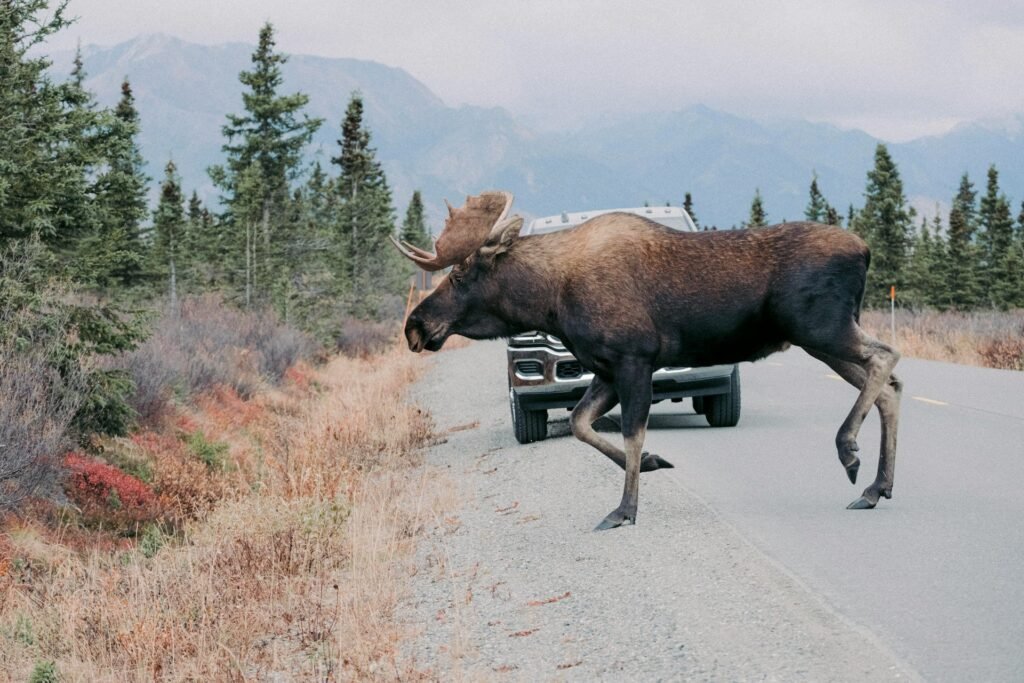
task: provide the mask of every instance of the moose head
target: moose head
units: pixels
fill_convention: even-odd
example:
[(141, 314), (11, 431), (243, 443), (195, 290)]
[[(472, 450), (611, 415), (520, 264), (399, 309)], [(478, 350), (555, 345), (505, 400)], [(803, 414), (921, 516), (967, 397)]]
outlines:
[(523, 223), (520, 216), (507, 217), (514, 197), (509, 192), (491, 191), (468, 197), (464, 206), (457, 208), (446, 202), (448, 214), (443, 231), (436, 240), (433, 253), (391, 238), (400, 252), (424, 270), (435, 271), (451, 266), (452, 270), (431, 295), (418, 305), (409, 316), (404, 332), (410, 348), (414, 352), (439, 350), (451, 334), (460, 334), (473, 338), (493, 338), (511, 334), (508, 322), (494, 306), (502, 285), (499, 279), (487, 276), (495, 267), (499, 256), (505, 253), (518, 235)]

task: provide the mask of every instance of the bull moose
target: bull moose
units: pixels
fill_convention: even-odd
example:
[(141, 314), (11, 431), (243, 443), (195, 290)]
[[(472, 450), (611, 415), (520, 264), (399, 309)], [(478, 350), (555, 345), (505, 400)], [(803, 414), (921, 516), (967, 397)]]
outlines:
[[(453, 266), (447, 278), (410, 313), (404, 331), (411, 351), (438, 350), (452, 333), (476, 339), (494, 339), (536, 329), (556, 336), (595, 377), (569, 419), (573, 434), (625, 469), (625, 485), (620, 505), (597, 526), (598, 531), (636, 522), (640, 473), (672, 465), (643, 449), (652, 395), (652, 372), (663, 366), (704, 366), (757, 360), (797, 344), (861, 391), (835, 438), (840, 462), (854, 485), (860, 464), (856, 436), (873, 403), (881, 418), (881, 446), (876, 479), (849, 508), (870, 510), (883, 497), (891, 499), (902, 383), (891, 373), (900, 356), (897, 350), (866, 333), (858, 324), (870, 254), (864, 240), (840, 228), (807, 222), (785, 223), (765, 229), (680, 233), (633, 214), (607, 213), (566, 231), (521, 237), (522, 217), (508, 216), (513, 195), (493, 190), (468, 199), (463, 207), (448, 206), (448, 216), (433, 253), (393, 240), (402, 253), (425, 270), (434, 271)], [(619, 402), (624, 450), (601, 437), (591, 425)]]

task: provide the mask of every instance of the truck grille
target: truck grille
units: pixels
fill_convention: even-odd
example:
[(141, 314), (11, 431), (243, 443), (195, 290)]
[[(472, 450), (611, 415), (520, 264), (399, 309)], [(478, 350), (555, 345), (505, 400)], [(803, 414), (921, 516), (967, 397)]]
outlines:
[(522, 377), (543, 377), (543, 366), (541, 362), (537, 360), (523, 360), (515, 363), (516, 373)]
[(581, 377), (585, 371), (577, 360), (560, 362), (556, 366), (556, 377), (559, 379), (575, 379)]

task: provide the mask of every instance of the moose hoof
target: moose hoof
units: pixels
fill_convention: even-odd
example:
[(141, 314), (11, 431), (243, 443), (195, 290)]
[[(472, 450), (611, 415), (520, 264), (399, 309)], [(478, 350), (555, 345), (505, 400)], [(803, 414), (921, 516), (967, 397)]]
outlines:
[(608, 515), (593, 531), (607, 530), (629, 524), (635, 524), (635, 519), (636, 515), (635, 510), (631, 513), (620, 508), (618, 508)]
[(860, 460), (855, 455), (849, 464), (844, 465), (846, 472), (851, 484), (856, 484), (857, 477), (860, 465)]
[[(873, 509), (877, 504), (881, 495), (885, 495), (886, 491), (882, 491), (876, 484), (865, 489), (861, 497), (849, 505), (846, 509)], [(891, 488), (887, 492), (890, 494), (886, 497), (891, 497)]]
[(866, 496), (862, 496), (847, 506), (847, 509), (854, 510), (858, 510), (873, 509), (877, 503), (877, 499), (873, 501)]
[(892, 492), (891, 484), (887, 486), (877, 482), (865, 490), (860, 498), (849, 505), (847, 509), (873, 509), (876, 505), (882, 496), (890, 500), (892, 496)]
[(640, 470), (642, 472), (647, 472), (661, 469), (674, 468), (674, 465), (655, 454), (644, 452), (642, 456)]

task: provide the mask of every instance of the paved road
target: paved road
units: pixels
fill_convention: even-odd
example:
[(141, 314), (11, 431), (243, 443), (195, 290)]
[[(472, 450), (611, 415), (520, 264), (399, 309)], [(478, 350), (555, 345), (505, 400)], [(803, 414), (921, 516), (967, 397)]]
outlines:
[[(460, 350), (437, 354), (430, 359), (433, 369), (417, 388), (418, 397), (448, 436), (428, 454), (428, 460), (459, 486), (462, 506), (440, 520), (421, 550), (412, 592), (399, 612), (419, 635), (403, 648), (415, 666), (441, 679), (572, 680), (753, 680), (802, 681), (918, 680), (919, 674), (872, 630), (834, 606), (797, 573), (754, 544), (759, 543), (681, 482), (688, 466), (676, 455), (679, 470), (651, 473), (642, 477), (640, 525), (599, 533), (590, 530), (619, 501), (623, 473), (585, 445), (569, 437), (565, 420), (553, 423), (554, 438), (524, 447), (514, 442), (509, 424), (502, 343), (477, 343)], [(700, 460), (700, 439), (709, 446), (741, 431), (698, 427), (701, 417), (656, 417), (653, 438), (695, 443), (685, 457), (692, 464)], [(839, 512), (855, 493), (840, 486), (835, 500), (827, 500), (809, 519)], [(755, 453), (752, 446), (765, 436), (752, 430), (743, 452), (767, 461), (766, 443)], [(794, 497), (775, 506), (807, 505)], [(824, 478), (844, 475), (838, 464)], [(786, 431), (805, 432), (793, 419)], [(666, 421), (680, 423), (681, 429), (664, 429)], [(824, 432), (822, 450), (832, 441)]]
[[(906, 382), (893, 501), (883, 501), (876, 511), (859, 513), (842, 509), (874, 475), (874, 458), (865, 459), (858, 488), (848, 485), (830, 447), (830, 438), (855, 397), (855, 391), (799, 349), (741, 368), (745, 402), (740, 426), (730, 430), (704, 429), (699, 419), (657, 406), (648, 445), (678, 466), (668, 476), (699, 496), (765, 553), (779, 561), (845, 615), (868, 627), (929, 680), (1024, 681), (1024, 374), (909, 359), (902, 360), (897, 373)], [(872, 415), (860, 437), (862, 455), (876, 454), (879, 421)]]
[(655, 406), (647, 446), (676, 464), (676, 469), (643, 474), (639, 526), (595, 534), (589, 530), (619, 501), (622, 473), (598, 454), (570, 437), (564, 415), (552, 414), (554, 438), (528, 446), (515, 445), (508, 422), (503, 345), (495, 341), (437, 355), (418, 396), (443, 428), (479, 425), (454, 431), (430, 455), (431, 463), (451, 470), (467, 501), (421, 551), (422, 567), (406, 610), (410, 623), (425, 625), (409, 654), (441, 677), (534, 679), (845, 680), (880, 679), (958, 681), (1024, 680), (1024, 494), (1024, 375), (904, 359), (899, 368), (906, 387), (894, 497), (872, 512), (844, 510), (871, 478), (878, 438), (877, 417), (870, 418), (861, 434), (862, 482), (851, 488), (831, 446), (835, 430), (854, 400), (854, 391), (798, 349), (743, 368), (744, 415), (737, 429), (712, 429), (684, 403)]

